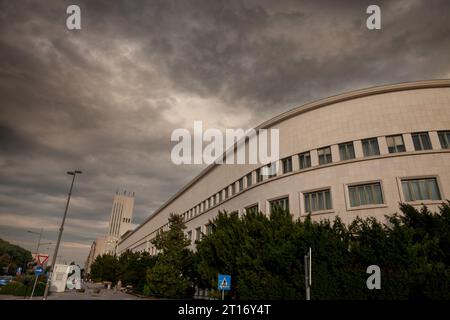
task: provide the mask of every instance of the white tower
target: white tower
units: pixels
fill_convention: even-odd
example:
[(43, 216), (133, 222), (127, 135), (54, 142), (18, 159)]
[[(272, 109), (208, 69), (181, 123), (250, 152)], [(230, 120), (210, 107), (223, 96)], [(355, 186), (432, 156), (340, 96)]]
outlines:
[(132, 225), (132, 220), (134, 205), (134, 192), (129, 192), (125, 191), (121, 193), (117, 192), (113, 199), (113, 203), (110, 222), (109, 223), (106, 251), (107, 253), (114, 254), (116, 251), (116, 246), (118, 241), (123, 234), (131, 229)]

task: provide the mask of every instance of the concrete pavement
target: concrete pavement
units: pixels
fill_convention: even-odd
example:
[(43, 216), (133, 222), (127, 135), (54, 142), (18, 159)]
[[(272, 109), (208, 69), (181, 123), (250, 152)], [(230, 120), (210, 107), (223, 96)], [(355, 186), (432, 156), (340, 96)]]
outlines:
[[(75, 290), (67, 290), (61, 293), (52, 293), (48, 296), (48, 300), (144, 300), (148, 298), (143, 298), (112, 289), (106, 289), (103, 285), (99, 284), (95, 284), (87, 283), (89, 284), (84, 284), (85, 292), (78, 292)], [(23, 296), (0, 295), (0, 300), (29, 300), (29, 297), (24, 299)], [(33, 300), (42, 300), (42, 295), (37, 297), (33, 297)]]

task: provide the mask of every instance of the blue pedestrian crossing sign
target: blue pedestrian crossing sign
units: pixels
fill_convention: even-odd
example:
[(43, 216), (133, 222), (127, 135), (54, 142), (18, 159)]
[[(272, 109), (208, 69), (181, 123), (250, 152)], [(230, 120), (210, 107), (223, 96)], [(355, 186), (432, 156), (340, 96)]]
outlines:
[(229, 275), (225, 275), (219, 274), (218, 277), (218, 289), (224, 291), (230, 291), (231, 289), (231, 276)]
[(44, 271), (42, 267), (41, 266), (37, 266), (34, 270), (35, 275), (37, 276), (41, 275)]

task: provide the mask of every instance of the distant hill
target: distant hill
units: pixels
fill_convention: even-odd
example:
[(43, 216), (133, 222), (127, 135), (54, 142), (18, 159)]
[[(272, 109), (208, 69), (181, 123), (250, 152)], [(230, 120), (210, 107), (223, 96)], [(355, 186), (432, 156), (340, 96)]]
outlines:
[(19, 267), (25, 268), (27, 263), (32, 260), (32, 256), (30, 251), (23, 248), (17, 245), (12, 244), (0, 238), (0, 274), (14, 274), (18, 266)]

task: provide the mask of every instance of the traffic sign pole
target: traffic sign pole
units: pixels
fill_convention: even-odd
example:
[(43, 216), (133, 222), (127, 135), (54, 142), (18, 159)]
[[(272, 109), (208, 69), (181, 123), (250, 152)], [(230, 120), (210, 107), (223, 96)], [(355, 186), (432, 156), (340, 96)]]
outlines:
[(39, 276), (37, 275), (36, 274), (34, 283), (30, 298), (30, 300), (32, 300), (36, 285), (37, 285), (37, 281)]
[(304, 264), (305, 270), (305, 282), (306, 296), (306, 300), (310, 300), (310, 289), (312, 282), (311, 280), (312, 276), (311, 268), (312, 266), (311, 259), (312, 261), (312, 251), (310, 247), (308, 252), (309, 253), (304, 256), (304, 260), (305, 266)]
[(31, 294), (30, 299), (31, 300), (34, 294), (35, 288), (36, 287), (39, 275), (41, 275), (44, 271), (43, 267), (41, 266), (36, 266), (34, 270), (35, 276), (35, 280)]

